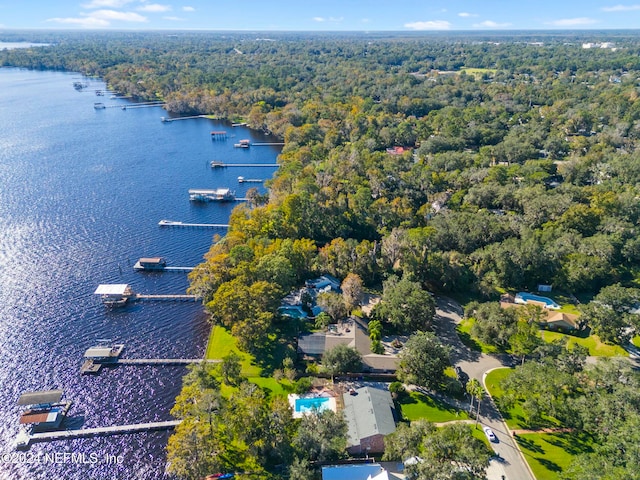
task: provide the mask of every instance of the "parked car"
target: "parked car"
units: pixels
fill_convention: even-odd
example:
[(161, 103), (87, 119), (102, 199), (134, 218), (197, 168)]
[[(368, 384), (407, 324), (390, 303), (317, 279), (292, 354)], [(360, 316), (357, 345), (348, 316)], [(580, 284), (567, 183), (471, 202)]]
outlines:
[(497, 437), (494, 433), (490, 427), (486, 426), (482, 428), (484, 432), (490, 442), (497, 443), (498, 441)]

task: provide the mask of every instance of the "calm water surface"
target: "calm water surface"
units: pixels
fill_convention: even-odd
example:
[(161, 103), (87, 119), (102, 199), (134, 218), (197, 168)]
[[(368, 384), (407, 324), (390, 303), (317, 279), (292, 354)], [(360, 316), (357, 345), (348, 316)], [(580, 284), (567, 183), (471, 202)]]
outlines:
[[(192, 266), (202, 261), (217, 230), (160, 228), (158, 222), (161, 218), (194, 223), (226, 223), (233, 204), (190, 204), (187, 189), (232, 187), (239, 197), (256, 184), (237, 184), (237, 176), (268, 178), (275, 168), (242, 168), (210, 169), (209, 161), (275, 163), (278, 150), (274, 147), (232, 148), (240, 137), (259, 142), (270, 141), (254, 132), (203, 119), (161, 123), (160, 117), (167, 114), (160, 108), (121, 108), (128, 101), (95, 96), (95, 90), (105, 88), (104, 83), (70, 74), (0, 69), (0, 352), (0, 455), (14, 452), (12, 442), (18, 430), (16, 401), (24, 391), (62, 387), (73, 404), (70, 414), (73, 424), (89, 427), (168, 420), (175, 396), (179, 393), (184, 367), (118, 367), (94, 376), (79, 375), (83, 352), (99, 338), (109, 338), (127, 345), (123, 357), (195, 358), (203, 355), (208, 329), (201, 305), (193, 303), (139, 303), (120, 310), (107, 311), (92, 294), (99, 283), (129, 283), (139, 293), (183, 293), (189, 284), (184, 273), (135, 273), (131, 267), (140, 256), (164, 256), (171, 266)], [(23, 463), (19, 457), (0, 456), (0, 479), (148, 479), (165, 478), (167, 432), (160, 432), (34, 444), (30, 451), (33, 463)], [(66, 452), (98, 456), (98, 463), (41, 460), (45, 453), (62, 455)], [(210, 130), (228, 130), (230, 137), (227, 141), (211, 141)], [(88, 88), (78, 92), (72, 86), (77, 79), (88, 83)], [(117, 107), (94, 110), (94, 101)], [(120, 463), (113, 465), (102, 460), (118, 455)]]

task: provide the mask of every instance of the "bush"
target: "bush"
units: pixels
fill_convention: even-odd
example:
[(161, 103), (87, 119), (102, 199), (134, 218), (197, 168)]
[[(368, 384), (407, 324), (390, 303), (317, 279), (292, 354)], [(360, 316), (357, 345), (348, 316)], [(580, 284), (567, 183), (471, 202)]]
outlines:
[(403, 383), (396, 381), (397, 382), (392, 382), (389, 386), (389, 390), (392, 395), (397, 398), (401, 396), (406, 393), (406, 390), (403, 384)]
[(372, 353), (377, 354), (384, 354), (385, 350), (382, 344), (379, 339), (378, 341), (377, 339), (371, 341), (370, 349)]
[(300, 379), (295, 382), (294, 389), (294, 393), (301, 395), (306, 393), (311, 389), (312, 385), (312, 381), (310, 377), (301, 377)]

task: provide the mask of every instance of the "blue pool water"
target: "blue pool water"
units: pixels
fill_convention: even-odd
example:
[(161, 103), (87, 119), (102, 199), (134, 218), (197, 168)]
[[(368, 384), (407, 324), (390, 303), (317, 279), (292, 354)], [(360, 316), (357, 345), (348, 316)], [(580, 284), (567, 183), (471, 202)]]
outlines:
[(280, 307), (278, 310), (280, 314), (288, 316), (296, 319), (301, 318), (306, 318), (307, 314), (299, 306), (290, 306), (288, 307)]
[(329, 403), (330, 398), (326, 397), (316, 397), (312, 398), (299, 398), (295, 400), (295, 411), (304, 413), (309, 412), (314, 410), (318, 411), (322, 411), (326, 410), (330, 408)]
[(533, 301), (541, 302), (546, 304), (548, 308), (552, 308), (556, 309), (561, 307), (557, 303), (550, 298), (524, 292), (520, 292), (516, 295), (516, 299), (520, 298), (525, 302), (530, 300)]

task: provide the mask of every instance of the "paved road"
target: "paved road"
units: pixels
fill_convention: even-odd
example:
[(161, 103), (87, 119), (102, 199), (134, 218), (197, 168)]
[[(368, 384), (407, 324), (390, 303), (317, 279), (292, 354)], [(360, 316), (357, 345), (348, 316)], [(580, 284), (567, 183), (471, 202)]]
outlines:
[[(437, 298), (437, 309), (435, 322), (436, 334), (452, 347), (452, 363), (457, 365), (472, 378), (476, 378), (484, 385), (484, 377), (487, 372), (495, 368), (513, 366), (518, 362), (508, 355), (486, 355), (479, 352), (472, 351), (461, 342), (456, 332), (456, 326), (461, 320), (463, 312), (459, 304), (448, 298), (441, 297)], [(493, 449), (501, 458), (500, 462), (491, 461), (491, 467), (487, 472), (489, 479), (501, 480), (502, 476), (508, 480), (535, 480), (496, 406), (489, 397), (482, 401), (480, 409), (480, 426), (489, 426), (497, 436), (498, 442), (492, 444)]]

